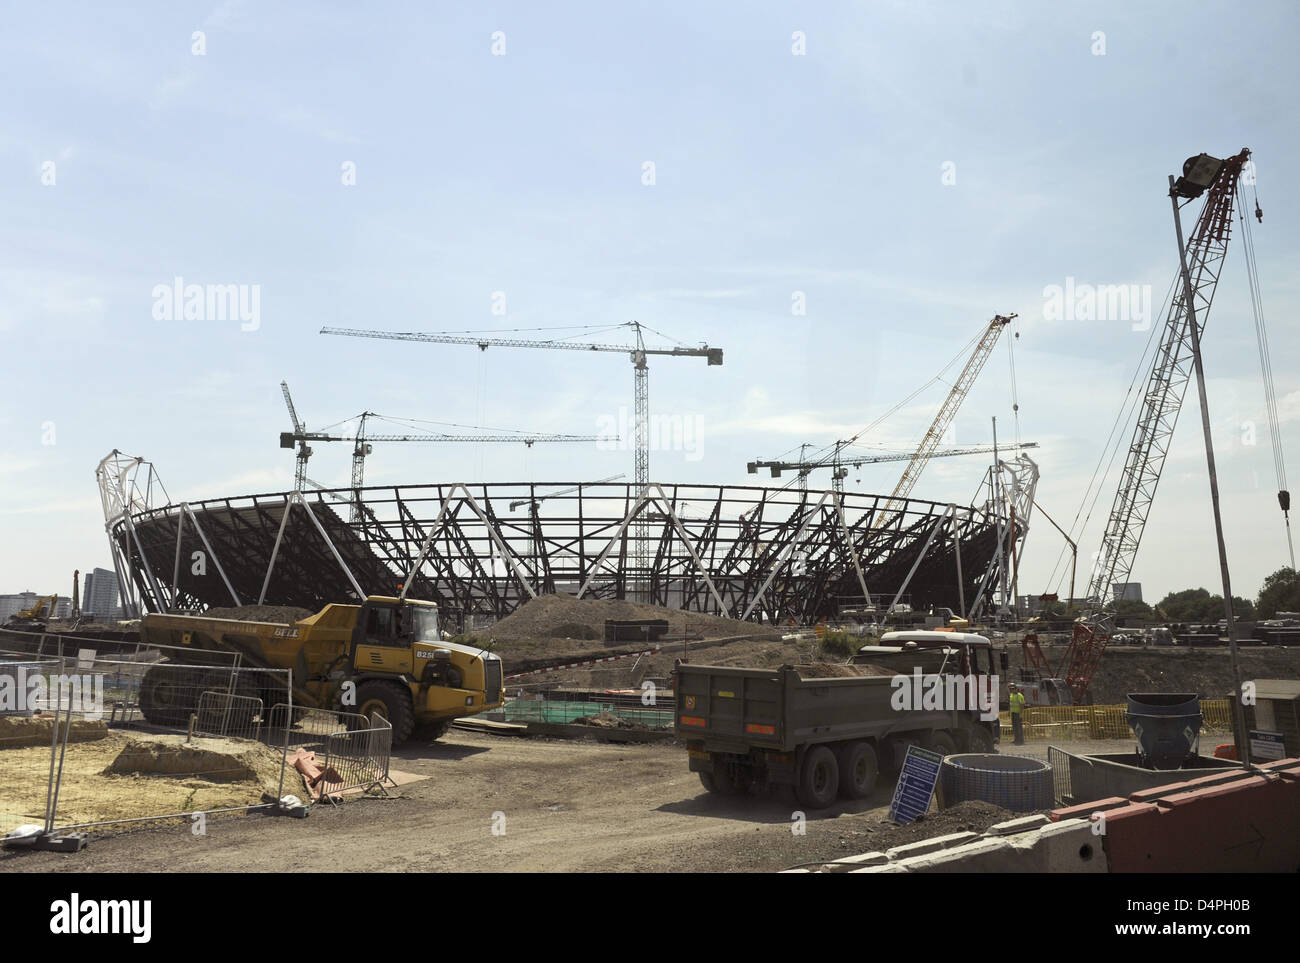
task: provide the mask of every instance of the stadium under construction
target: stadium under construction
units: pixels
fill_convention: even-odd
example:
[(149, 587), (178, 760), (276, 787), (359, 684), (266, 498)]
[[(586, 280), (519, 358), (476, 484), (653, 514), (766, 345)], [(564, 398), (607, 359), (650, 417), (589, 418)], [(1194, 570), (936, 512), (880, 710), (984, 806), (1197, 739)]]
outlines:
[(988, 611), (1010, 597), (1019, 553), (1028, 528), (1038, 468), (1024, 453), (988, 472), (971, 506), (830, 490), (668, 483), (498, 483), (405, 485), (240, 495), (189, 503), (172, 503), (150, 462), (113, 451), (97, 469), (109, 538), (127, 606), (137, 613), (259, 603), (317, 608), (325, 603), (398, 592), (439, 603), (447, 623), (469, 625), (503, 617), (537, 594), (566, 592), (592, 598), (621, 598), (769, 623), (807, 623), (836, 616), (844, 607), (945, 606), (967, 615)]

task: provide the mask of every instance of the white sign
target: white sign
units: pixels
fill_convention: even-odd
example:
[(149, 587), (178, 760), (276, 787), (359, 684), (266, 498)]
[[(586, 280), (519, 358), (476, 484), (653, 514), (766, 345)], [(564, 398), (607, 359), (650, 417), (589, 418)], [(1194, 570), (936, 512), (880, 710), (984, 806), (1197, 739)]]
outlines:
[(1250, 760), (1279, 760), (1284, 758), (1284, 748), (1283, 733), (1252, 730), (1249, 732), (1250, 752)]

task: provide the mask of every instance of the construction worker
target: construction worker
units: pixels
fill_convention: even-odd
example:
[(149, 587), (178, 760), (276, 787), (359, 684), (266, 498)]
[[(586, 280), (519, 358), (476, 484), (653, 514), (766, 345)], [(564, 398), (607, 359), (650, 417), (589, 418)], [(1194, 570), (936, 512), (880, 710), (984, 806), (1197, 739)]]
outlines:
[(1025, 705), (1025, 697), (1016, 683), (1010, 684), (1009, 706), (1013, 726), (1014, 740), (1015, 745), (1024, 745), (1022, 717)]

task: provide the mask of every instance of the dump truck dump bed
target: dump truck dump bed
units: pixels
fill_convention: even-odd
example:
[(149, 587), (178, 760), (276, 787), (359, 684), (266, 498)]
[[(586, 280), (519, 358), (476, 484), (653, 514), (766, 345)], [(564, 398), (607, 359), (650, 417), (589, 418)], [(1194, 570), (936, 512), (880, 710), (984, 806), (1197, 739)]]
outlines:
[(752, 749), (790, 751), (803, 744), (883, 737), (893, 731), (948, 729), (957, 724), (956, 712), (939, 710), (898, 711), (891, 703), (895, 690), (891, 676), (862, 676), (838, 678), (803, 678), (792, 665), (773, 669), (678, 665), (675, 686), (677, 705), (676, 730), (681, 737), (703, 742), (710, 751), (742, 753)]

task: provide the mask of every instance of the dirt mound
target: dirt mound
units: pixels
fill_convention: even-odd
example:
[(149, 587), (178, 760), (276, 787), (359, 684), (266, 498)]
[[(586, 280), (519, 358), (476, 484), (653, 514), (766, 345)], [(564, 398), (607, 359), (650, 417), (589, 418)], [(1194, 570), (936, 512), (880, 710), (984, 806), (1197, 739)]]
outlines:
[(236, 607), (224, 607), (210, 608), (201, 614), (206, 617), (244, 621), (282, 623), (293, 623), (314, 614), (311, 610), (294, 606), (256, 605), (247, 605)]
[[(41, 715), (32, 717), (10, 716), (0, 717), (0, 749), (31, 746), (50, 746), (53, 736), (53, 715)], [(104, 720), (92, 721), (73, 719), (67, 740), (73, 743), (103, 739), (109, 733)], [(67, 723), (60, 722), (60, 733)]]
[[(55, 825), (68, 826), (104, 820), (132, 819), (258, 805), (277, 792), (280, 780), (280, 756), (257, 744), (234, 740), (200, 740), (205, 747), (237, 745), (236, 756), (250, 747), (261, 752), (239, 758), (236, 763), (253, 777), (237, 781), (220, 780), (211, 772), (162, 771), (143, 768), (154, 764), (146, 756), (161, 756), (162, 749), (142, 749), (139, 744), (151, 741), (178, 746), (181, 736), (152, 737), (110, 730), (104, 738), (67, 746)], [(3, 792), (0, 798), (0, 836), (20, 824), (43, 821), (50, 761), (48, 736), (45, 744), (5, 750), (0, 756), (4, 775)], [(307, 798), (301, 777), (294, 769), (285, 773), (284, 792)], [(142, 771), (120, 773), (114, 767), (133, 765), (138, 761)], [(216, 763), (231, 770), (229, 762)]]
[(272, 787), (278, 786), (281, 761), (281, 754), (259, 743), (235, 739), (197, 739), (191, 744), (178, 743), (176, 737), (146, 737), (130, 738), (110, 765), (103, 771), (103, 775), (136, 774), (199, 777), (211, 782), (253, 782)]
[(506, 641), (557, 638), (603, 639), (605, 620), (663, 619), (669, 622), (669, 630), (663, 641), (680, 640), (684, 634), (698, 638), (716, 638), (741, 635), (767, 639), (780, 639), (780, 630), (744, 621), (621, 600), (578, 599), (568, 594), (546, 594), (531, 600), (489, 629), (487, 633), (493, 638)]
[(644, 730), (648, 727), (630, 720), (617, 717), (605, 710), (593, 715), (575, 718), (572, 723), (579, 725), (585, 725), (605, 729), (637, 729)]
[(803, 679), (892, 676), (897, 674), (895, 671), (869, 664), (859, 664), (855, 665), (819, 662), (797, 664), (793, 667)]
[(872, 817), (841, 817), (846, 823), (846, 832), (840, 839), (847, 850), (859, 852), (883, 852), (894, 847), (961, 832), (982, 833), (993, 825), (1028, 814), (1011, 812), (984, 801), (963, 801), (950, 808), (933, 811), (909, 824), (899, 826), (886, 818)]

